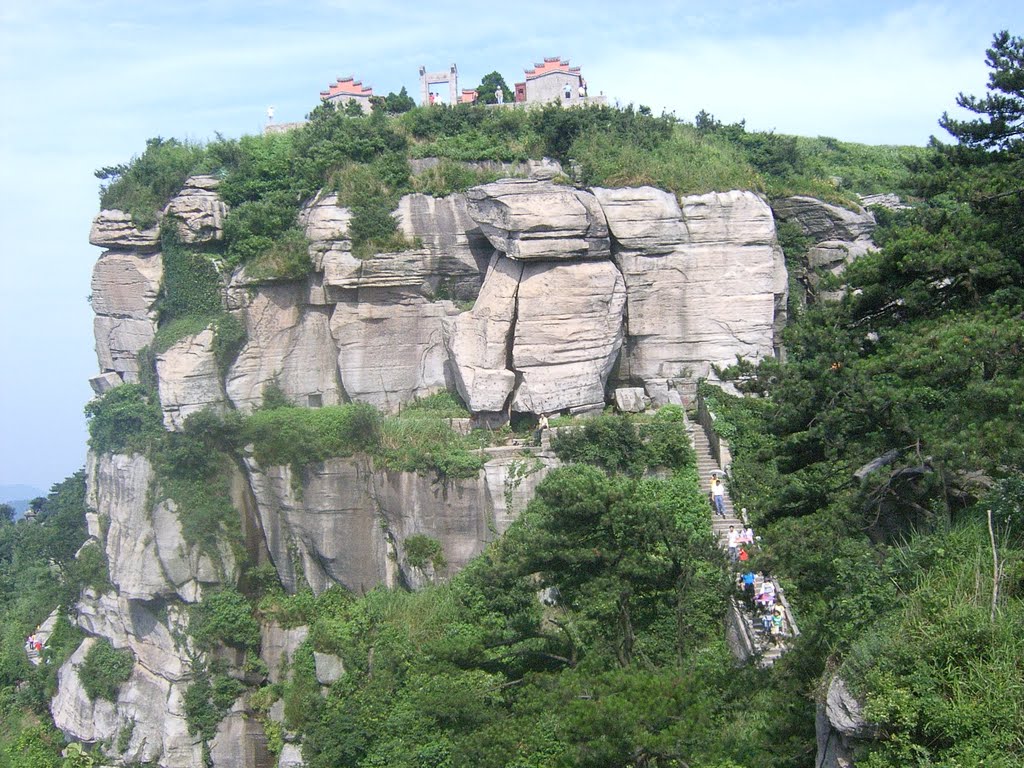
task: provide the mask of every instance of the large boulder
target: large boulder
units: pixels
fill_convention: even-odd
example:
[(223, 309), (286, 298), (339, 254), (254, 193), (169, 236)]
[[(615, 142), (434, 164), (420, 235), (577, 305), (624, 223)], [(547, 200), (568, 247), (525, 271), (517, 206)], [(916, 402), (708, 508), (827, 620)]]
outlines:
[(601, 208), (590, 193), (544, 181), (529, 179), (507, 179), (472, 188), (467, 193), (470, 215), (496, 249), (515, 259), (607, 259), (610, 253), (608, 226)]
[[(682, 198), (678, 221), (672, 220), (673, 202), (660, 190), (642, 188), (625, 191), (594, 189), (607, 214), (611, 234), (621, 247), (614, 256), (625, 280), (627, 295), (627, 338), (616, 380), (645, 383), (651, 392), (663, 389), (665, 381), (682, 380), (691, 382), (710, 373), (712, 365), (728, 365), (739, 356), (756, 360), (774, 353), (788, 286), (782, 252), (776, 241), (773, 214), (765, 201), (751, 192), (712, 193)], [(654, 212), (651, 224), (645, 224), (628, 201)]]
[(815, 198), (804, 196), (794, 196), (773, 201), (772, 207), (777, 218), (783, 221), (791, 222), (799, 226), (803, 234), (816, 243), (828, 240), (853, 241), (872, 237), (876, 224), (873, 214), (866, 210), (854, 211), (824, 202)]
[(879, 729), (864, 718), (862, 703), (851, 693), (842, 677), (835, 675), (830, 679), (824, 701), (818, 703), (816, 718), (817, 750), (815, 765), (824, 768), (847, 768), (854, 764), (858, 746), (866, 741), (876, 737)]
[(359, 301), (337, 303), (330, 319), (330, 329), (337, 352), (336, 370), (340, 371), (342, 386), (350, 399), (371, 404), (385, 411), (397, 411), (403, 403), (446, 389), (446, 353), (443, 342), (443, 322), (459, 312), (450, 301), (431, 302), (415, 293), (369, 289), (359, 291)]
[(200, 244), (222, 240), (224, 235), (223, 223), (228, 211), (227, 205), (218, 195), (216, 191), (220, 183), (217, 177), (205, 175), (199, 175), (188, 178), (182, 189), (167, 205), (163, 215), (173, 217), (181, 241), (188, 244)]
[(512, 365), (519, 379), (512, 405), (513, 410), (537, 414), (603, 404), (605, 400), (605, 385), (623, 341), (623, 314), (626, 302), (626, 290), (623, 277), (613, 263), (606, 261), (569, 263), (530, 263), (524, 268), (518, 290), (516, 319), (512, 349)]
[(456, 388), (469, 409), (474, 412), (499, 412), (503, 410), (514, 387), (516, 377), (509, 358), (509, 351), (516, 311), (517, 294), (524, 264), (495, 254), (492, 259), (483, 285), (472, 309), (455, 317), (445, 325), (445, 340), (449, 353)]
[(101, 247), (133, 252), (150, 252), (160, 250), (160, 236), (158, 224), (146, 229), (139, 229), (126, 211), (115, 210), (102, 210), (93, 220), (89, 238), (90, 244)]
[(165, 426), (172, 430), (180, 430), (188, 416), (205, 409), (221, 412), (226, 409), (226, 398), (221, 384), (220, 373), (214, 351), (214, 331), (211, 327), (175, 342), (168, 350), (156, 356), (158, 390)]
[(163, 275), (163, 266), (160, 254), (139, 254), (108, 250), (102, 254), (93, 269), (91, 302), (94, 313), (94, 330), (97, 357), (100, 369), (105, 372), (117, 372), (125, 381), (134, 382), (138, 380), (138, 352), (153, 341), (156, 330), (156, 302)]
[(331, 335), (328, 308), (305, 304), (307, 286), (299, 284), (277, 284), (254, 287), (252, 299), (243, 312), (248, 340), (229, 369), (225, 387), (228, 396), (237, 409), (248, 412), (262, 403), (264, 392), (268, 385), (276, 384), (290, 401), (297, 405), (336, 405), (344, 401), (336, 366), (337, 350)]

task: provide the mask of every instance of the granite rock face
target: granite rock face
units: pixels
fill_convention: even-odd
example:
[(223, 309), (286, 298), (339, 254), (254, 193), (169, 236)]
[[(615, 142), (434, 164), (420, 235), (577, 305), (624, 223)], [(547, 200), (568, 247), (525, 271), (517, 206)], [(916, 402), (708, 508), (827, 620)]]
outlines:
[(512, 406), (514, 410), (532, 413), (548, 413), (582, 406), (601, 405), (605, 402), (605, 384), (616, 359), (623, 337), (623, 313), (627, 299), (623, 277), (613, 263), (605, 261), (570, 264), (527, 264), (519, 284), (517, 317), (512, 348), (512, 364), (521, 381), (516, 390)]
[(330, 330), (337, 349), (337, 370), (341, 372), (342, 386), (351, 400), (369, 403), (386, 412), (396, 412), (402, 404), (447, 388), (446, 369), (447, 354), (443, 343), (443, 323), (459, 312), (450, 301), (430, 302), (422, 296), (405, 292), (368, 289), (360, 292), (360, 301), (337, 303), (331, 317)]
[(156, 331), (156, 302), (163, 275), (163, 266), (160, 254), (142, 254), (107, 250), (100, 257), (93, 270), (91, 303), (95, 314), (94, 330), (99, 368), (104, 372), (117, 372), (125, 381), (134, 382), (138, 380), (139, 365), (137, 357), (140, 350), (153, 341)]
[(614, 257), (626, 283), (626, 341), (617, 376), (620, 381), (644, 382), (650, 392), (659, 391), (658, 382), (677, 379), (692, 381), (709, 373), (712, 365), (733, 363), (738, 355), (755, 360), (775, 352), (778, 308), (785, 306), (786, 276), (781, 250), (777, 245), (772, 211), (764, 200), (750, 192), (713, 193), (683, 198), (678, 210), (664, 192), (649, 187), (629, 190), (593, 190), (607, 214), (611, 235), (619, 245)]
[(188, 416), (205, 409), (221, 412), (226, 409), (226, 400), (214, 351), (214, 332), (212, 328), (208, 328), (198, 334), (186, 337), (173, 344), (167, 351), (156, 356), (156, 365), (159, 396), (164, 415), (164, 424), (169, 430), (180, 430)]
[(168, 204), (164, 211), (164, 215), (173, 217), (181, 242), (188, 244), (207, 243), (224, 239), (223, 223), (228, 211), (227, 205), (221, 200), (216, 191), (221, 181), (214, 176), (193, 176), (186, 180), (184, 187)]
[(530, 179), (507, 179), (473, 188), (468, 192), (469, 212), (493, 246), (510, 258), (528, 260), (578, 259), (583, 258), (608, 259), (610, 252), (607, 223), (603, 212), (592, 194), (549, 182)]
[(249, 471), (270, 555), (286, 590), (298, 589), (300, 571), (316, 593), (337, 582), (358, 593), (378, 585), (422, 585), (425, 576), (421, 569), (410, 566), (403, 557), (403, 542), (412, 534), (424, 534), (441, 541), (448, 567), (438, 578), (457, 571), (508, 525), (513, 514), (505, 498), (524, 505), (521, 495), (515, 495), (526, 476), (531, 478), (523, 492), (529, 492), (558, 462), (543, 460), (523, 465), (517, 472), (510, 470), (517, 458), (499, 458), (488, 461), (480, 477), (439, 483), (434, 478), (413, 473), (374, 469), (366, 458), (332, 459), (307, 468), (303, 478), (301, 497), (295, 492), (290, 467), (261, 467), (250, 461)]
[(269, 385), (277, 385), (295, 405), (336, 405), (343, 401), (342, 392), (335, 361), (337, 354), (329, 327), (330, 313), (327, 309), (306, 304), (306, 287), (290, 284), (273, 284), (258, 287), (244, 314), (247, 341), (228, 372), (225, 389), (233, 405), (245, 413), (262, 403), (264, 392)]
[(128, 213), (118, 210), (102, 210), (93, 220), (89, 238), (90, 244), (109, 249), (132, 252), (152, 252), (160, 249), (159, 227), (155, 225), (151, 228), (139, 230)]

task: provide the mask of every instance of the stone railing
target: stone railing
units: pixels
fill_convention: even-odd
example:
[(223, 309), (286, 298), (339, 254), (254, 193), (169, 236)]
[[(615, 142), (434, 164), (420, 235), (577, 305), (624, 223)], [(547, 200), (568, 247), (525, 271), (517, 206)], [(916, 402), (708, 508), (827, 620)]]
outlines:
[(714, 429), (714, 423), (717, 418), (710, 410), (698, 387), (696, 402), (697, 406), (697, 420), (702, 426), (709, 442), (713, 454), (720, 467), (728, 473), (731, 463), (731, 455), (727, 441), (719, 436)]

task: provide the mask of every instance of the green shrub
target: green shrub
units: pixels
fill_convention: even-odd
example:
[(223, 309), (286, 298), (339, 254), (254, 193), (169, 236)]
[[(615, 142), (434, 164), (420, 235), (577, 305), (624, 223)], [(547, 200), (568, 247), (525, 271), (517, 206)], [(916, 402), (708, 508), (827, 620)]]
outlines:
[(100, 204), (102, 209), (118, 209), (130, 214), (134, 223), (141, 228), (149, 228), (156, 224), (158, 213), (172, 197), (178, 193), (187, 178), (198, 170), (205, 158), (205, 151), (202, 147), (186, 142), (158, 137), (147, 140), (144, 154), (133, 158), (129, 163), (100, 169), (95, 172), (96, 177), (107, 182), (100, 191)]
[(175, 226), (164, 226), (161, 230), (163, 265), (163, 281), (160, 298), (158, 302), (161, 324), (184, 318), (209, 318), (222, 312), (219, 273), (213, 261), (209, 256), (189, 248), (182, 243)]
[(477, 169), (458, 161), (442, 158), (437, 165), (421, 173), (412, 180), (413, 189), (418, 192), (435, 197), (444, 197), (457, 192), (464, 192), (471, 187), (491, 182), (500, 178), (501, 173)]
[(429, 563), (433, 565), (434, 569), (439, 571), (447, 567), (447, 561), (440, 541), (423, 534), (414, 534), (407, 537), (403, 543), (404, 552), (408, 564), (413, 567), (422, 569)]
[(235, 314), (225, 313), (217, 318), (214, 325), (215, 331), (213, 346), (213, 352), (219, 373), (222, 379), (226, 378), (228, 371), (247, 341), (247, 333), (245, 327)]
[(86, 404), (85, 409), (90, 437), (89, 442), (91, 449), (98, 453), (130, 453), (143, 452), (164, 433), (162, 411), (157, 401), (138, 384), (125, 383)]
[(379, 445), (381, 425), (380, 414), (370, 405), (358, 403), (313, 409), (289, 407), (266, 408), (254, 411), (245, 422), (245, 434), (253, 442), (256, 460), (263, 466), (290, 465), (297, 470), (306, 464), (323, 461), (328, 458), (348, 456), (361, 451), (372, 451)]
[(112, 702), (116, 701), (120, 686), (130, 678), (134, 663), (132, 653), (127, 649), (115, 649), (107, 640), (99, 639), (88, 651), (82, 664), (78, 670), (78, 675), (84, 690), (91, 700), (102, 699)]
[(206, 593), (201, 602), (192, 606), (190, 614), (190, 633), (201, 647), (208, 649), (215, 647), (218, 643), (246, 650), (258, 650), (260, 643), (260, 626), (253, 616), (253, 608), (244, 596), (231, 587), (226, 587), (219, 591)]
[(186, 690), (184, 697), (184, 710), (189, 734), (200, 735), (205, 744), (211, 741), (216, 734), (217, 726), (228, 712), (235, 701), (246, 689), (242, 683), (226, 675), (215, 675), (211, 678), (206, 670), (201, 670)]

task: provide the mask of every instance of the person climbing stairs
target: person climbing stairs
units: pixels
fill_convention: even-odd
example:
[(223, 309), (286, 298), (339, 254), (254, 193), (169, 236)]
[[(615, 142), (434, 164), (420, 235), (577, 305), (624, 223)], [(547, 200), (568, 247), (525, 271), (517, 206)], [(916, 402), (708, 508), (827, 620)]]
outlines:
[[(748, 526), (744, 509), (737, 515), (726, 484), (723, 503), (724, 515), (718, 513), (712, 499), (712, 484), (715, 477), (727, 478), (726, 469), (720, 466), (704, 428), (688, 419), (688, 429), (696, 454), (700, 486), (708, 499), (708, 512), (711, 516), (712, 528), (721, 548), (728, 550), (730, 529), (741, 531)], [(758, 664), (763, 667), (771, 666), (788, 648), (786, 639), (799, 634), (779, 585), (773, 581), (780, 602), (776, 604), (782, 608), (784, 629), (782, 643), (774, 643), (751, 608), (741, 599), (733, 598), (730, 612), (737, 624), (735, 628), (743, 637), (743, 643), (758, 659)]]

